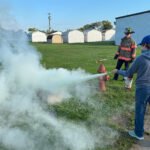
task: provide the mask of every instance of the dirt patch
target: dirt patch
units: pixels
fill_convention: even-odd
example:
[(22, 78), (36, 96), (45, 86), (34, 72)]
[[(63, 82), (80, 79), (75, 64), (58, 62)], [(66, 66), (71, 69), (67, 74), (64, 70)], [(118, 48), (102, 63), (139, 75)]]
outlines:
[(125, 115), (121, 114), (118, 114), (112, 117), (111, 119), (114, 123), (115, 121), (115, 125), (116, 124), (120, 127), (126, 129), (128, 127), (130, 118), (132, 116), (128, 113), (129, 114), (126, 113)]
[(129, 150), (150, 150), (150, 108), (149, 106), (146, 112), (145, 119), (145, 128), (144, 126), (145, 131), (144, 138), (146, 138), (142, 141), (136, 141), (136, 144), (133, 144), (132, 148)]

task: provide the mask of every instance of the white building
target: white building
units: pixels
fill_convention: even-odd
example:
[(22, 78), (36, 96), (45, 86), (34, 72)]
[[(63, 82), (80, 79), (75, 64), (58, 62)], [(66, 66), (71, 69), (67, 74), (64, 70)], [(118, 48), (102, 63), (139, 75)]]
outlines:
[(115, 31), (116, 33), (115, 29), (110, 29), (109, 31), (108, 29), (105, 33), (105, 41), (115, 41)]
[(41, 31), (36, 31), (32, 33), (31, 36), (31, 41), (34, 42), (47, 42), (47, 37), (46, 33), (40, 32)]
[(150, 34), (150, 10), (142, 12), (141, 12), (128, 15), (124, 16), (117, 17), (116, 20), (116, 32), (115, 41), (116, 45), (119, 45), (121, 39), (124, 35), (124, 29), (127, 27), (131, 27), (135, 32), (132, 36), (137, 43), (139, 43), (143, 37)]
[(95, 42), (102, 41), (102, 33), (99, 31), (95, 29), (90, 30), (84, 31), (84, 38), (85, 42)]
[(78, 30), (72, 30), (70, 31), (64, 32), (62, 35), (64, 43), (84, 43), (84, 36), (83, 32), (82, 32)]

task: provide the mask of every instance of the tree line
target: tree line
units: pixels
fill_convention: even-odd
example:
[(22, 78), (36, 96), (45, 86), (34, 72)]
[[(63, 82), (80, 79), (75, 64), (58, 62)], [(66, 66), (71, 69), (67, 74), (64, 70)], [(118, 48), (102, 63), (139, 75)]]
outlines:
[[(105, 32), (105, 31), (113, 28), (113, 26), (110, 21), (106, 20), (104, 20), (102, 21), (95, 22), (88, 24), (87, 24), (82, 27), (78, 28), (78, 30), (82, 31), (94, 29), (101, 30), (99, 31)], [(29, 32), (42, 31), (34, 27), (30, 28), (28, 30)], [(57, 30), (50, 30), (52, 31), (46, 30), (48, 31), (43, 31), (41, 32), (49, 33), (49, 34), (54, 32)]]

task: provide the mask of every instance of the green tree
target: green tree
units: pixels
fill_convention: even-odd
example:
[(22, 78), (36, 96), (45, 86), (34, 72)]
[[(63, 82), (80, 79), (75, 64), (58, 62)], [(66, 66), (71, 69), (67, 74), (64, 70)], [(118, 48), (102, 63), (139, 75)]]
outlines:
[(110, 21), (106, 20), (104, 20), (101, 22), (102, 24), (100, 29), (103, 31), (105, 31), (113, 28), (113, 27)]
[(101, 30), (102, 32), (106, 32), (105, 31), (113, 28), (113, 26), (110, 21), (106, 20), (104, 20), (102, 21), (96, 22), (84, 25), (83, 27), (79, 28), (79, 30), (84, 31), (84, 30), (97, 29)]
[(29, 33), (30, 32), (34, 32), (39, 30), (36, 28), (28, 28)]
[(95, 22), (93, 23), (87, 24), (80, 28), (78, 29), (82, 31), (92, 29), (97, 29), (101, 27), (101, 22)]

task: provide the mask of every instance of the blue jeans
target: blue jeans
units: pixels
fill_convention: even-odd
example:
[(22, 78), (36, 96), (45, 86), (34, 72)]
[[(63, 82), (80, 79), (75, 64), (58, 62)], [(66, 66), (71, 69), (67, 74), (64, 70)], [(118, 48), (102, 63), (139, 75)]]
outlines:
[(134, 130), (136, 135), (140, 137), (142, 137), (144, 133), (144, 119), (147, 103), (149, 103), (150, 101), (150, 86), (144, 86), (142, 87), (138, 87), (136, 88), (135, 101), (135, 130)]

